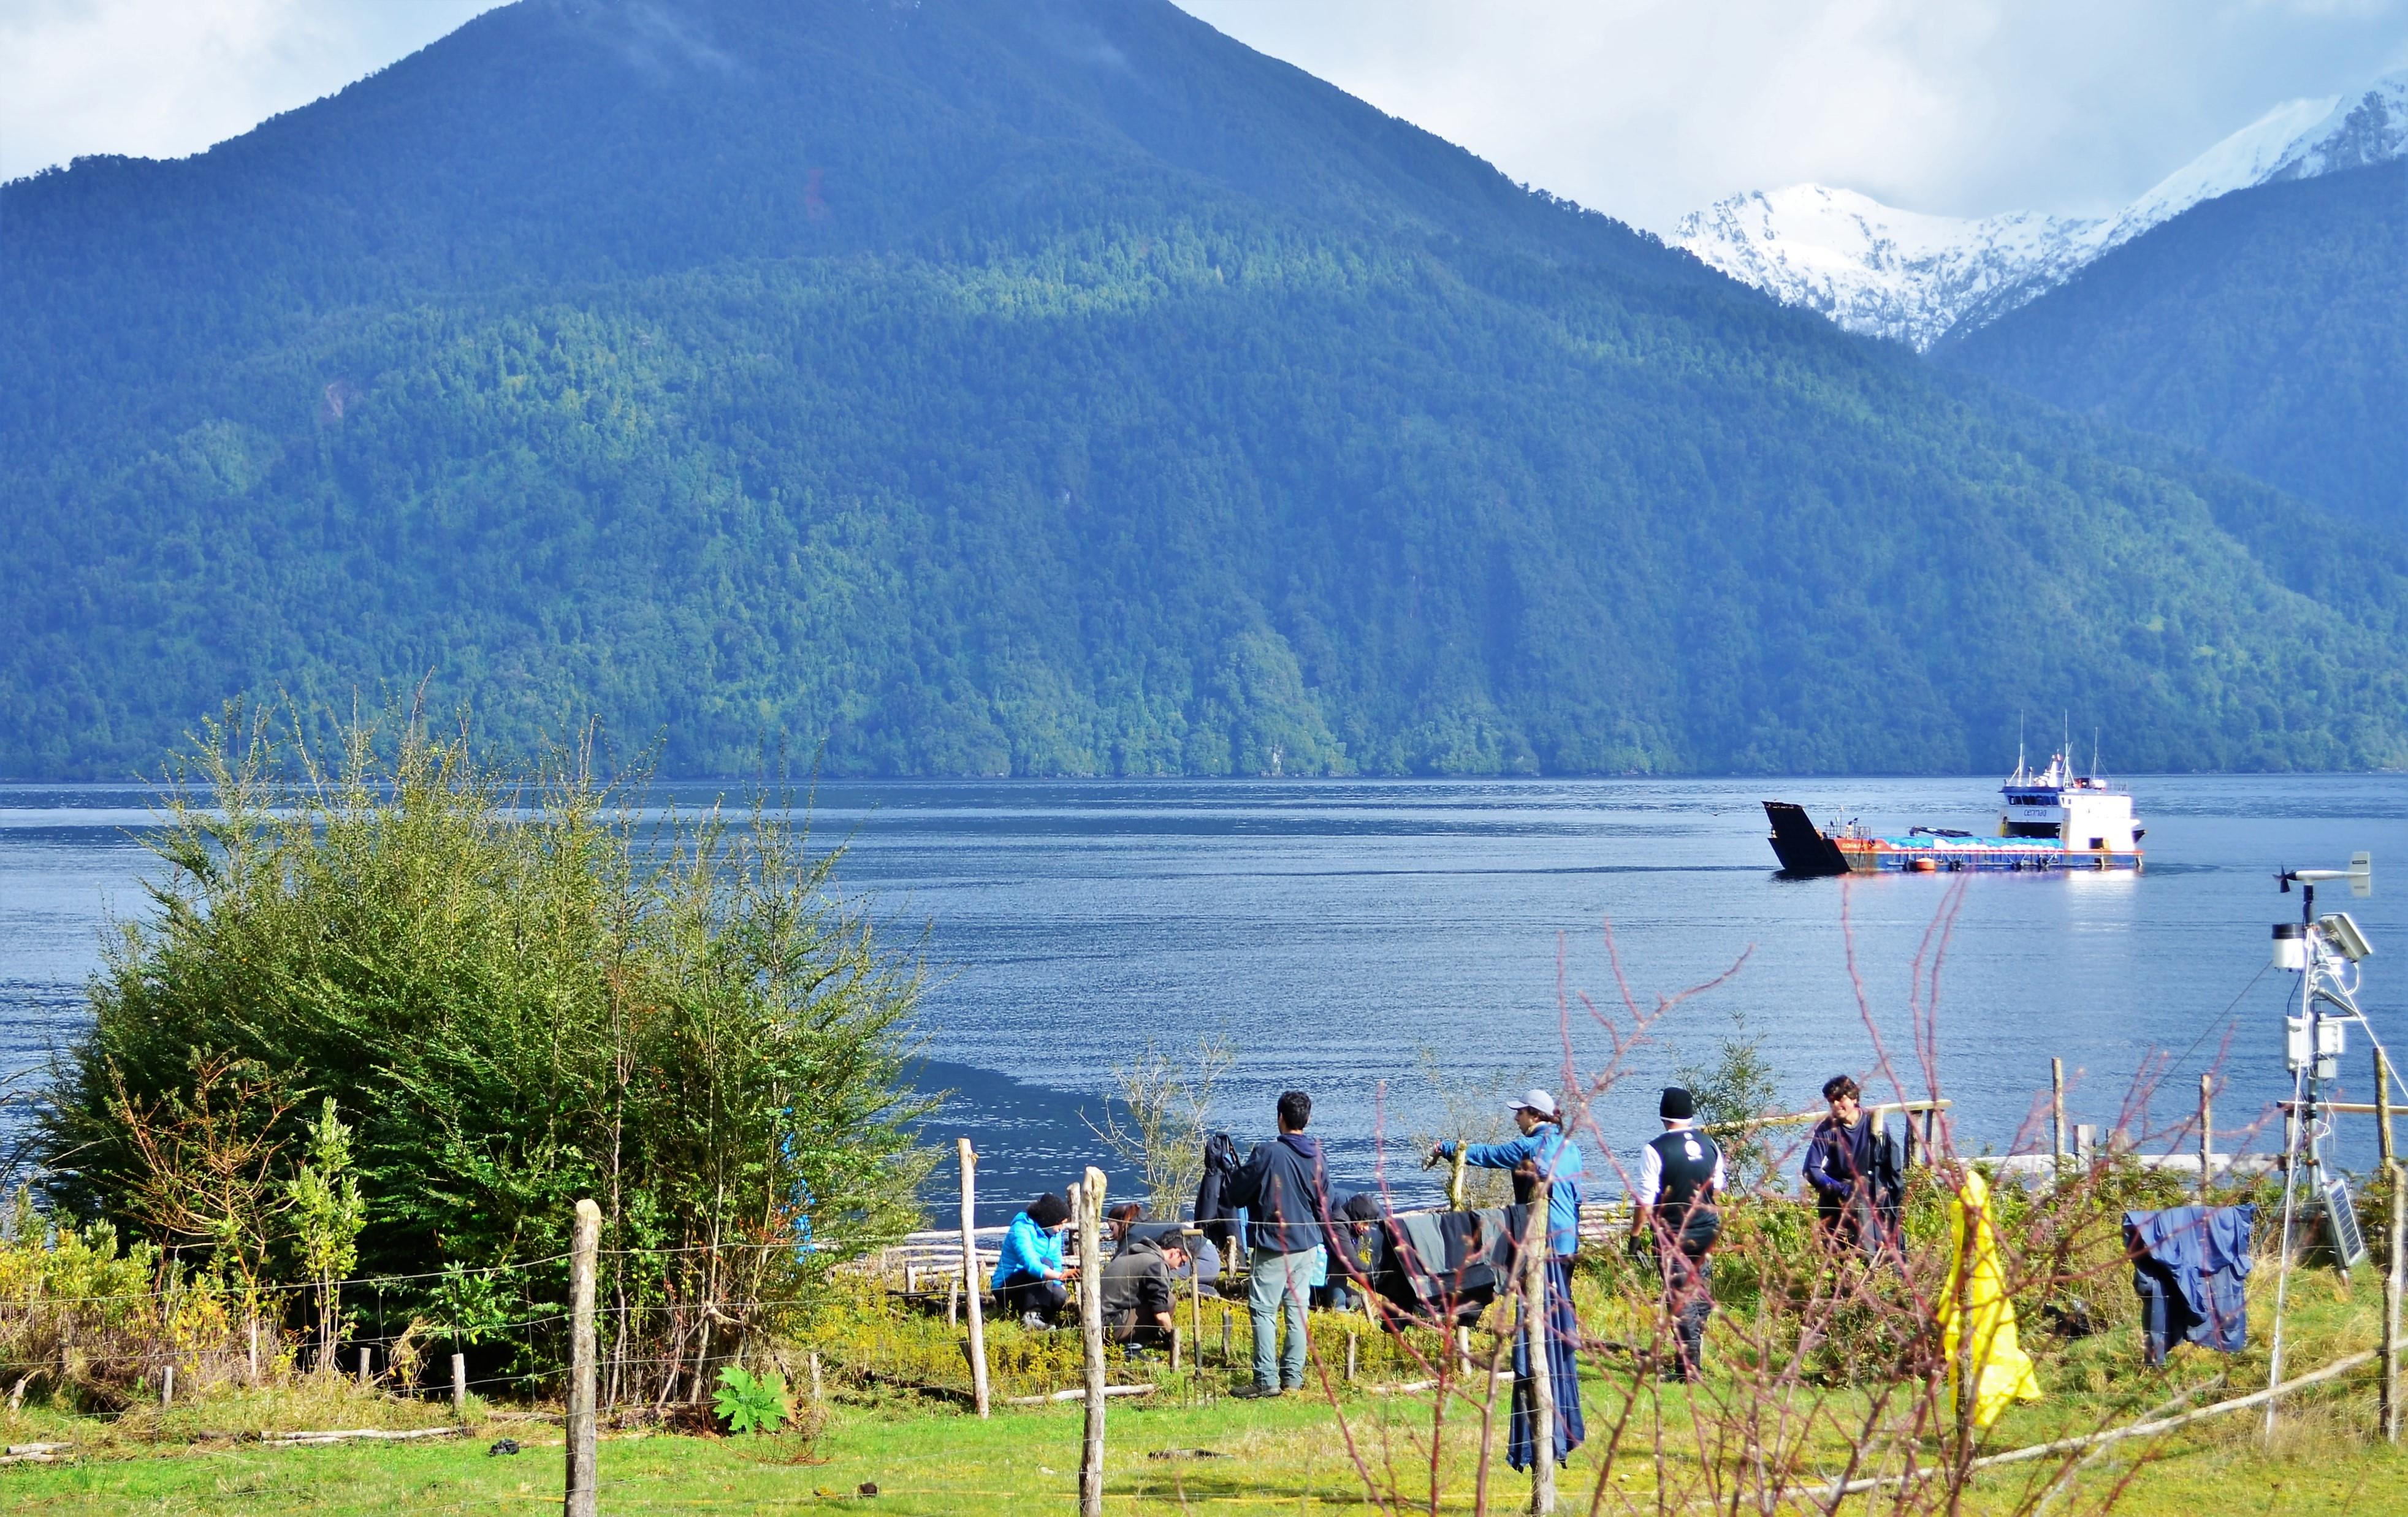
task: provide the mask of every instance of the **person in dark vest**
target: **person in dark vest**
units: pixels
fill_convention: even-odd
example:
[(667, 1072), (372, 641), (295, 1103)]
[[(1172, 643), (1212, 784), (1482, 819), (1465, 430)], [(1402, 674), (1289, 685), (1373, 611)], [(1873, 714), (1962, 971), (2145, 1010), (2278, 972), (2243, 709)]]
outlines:
[(1826, 1082), (1822, 1092), (1830, 1109), (1811, 1135), (1802, 1171), (1816, 1201), (1820, 1237), (1831, 1247), (1877, 1253), (1894, 1251), (1901, 1189), (1896, 1155), (1880, 1132), (1873, 1117), (1861, 1109), (1857, 1082), (1842, 1074)]
[[(1237, 1395), (1269, 1397), (1301, 1388), (1307, 1357), (1306, 1304), (1317, 1261), (1326, 1268), (1325, 1245), (1330, 1220), (1325, 1163), (1316, 1140), (1305, 1133), (1312, 1104), (1305, 1092), (1289, 1090), (1277, 1099), (1278, 1136), (1274, 1140), (1257, 1145), (1223, 1191), (1224, 1205), (1248, 1210), (1249, 1274), (1248, 1304), (1254, 1337), (1254, 1382)], [(1288, 1330), (1284, 1352), (1279, 1352), (1278, 1330), (1283, 1318)]]
[(1727, 1183), (1723, 1154), (1713, 1139), (1694, 1128), (1695, 1104), (1690, 1091), (1676, 1085), (1663, 1090), (1658, 1107), (1664, 1131), (1642, 1149), (1634, 1199), (1632, 1239), (1635, 1248), (1651, 1248), (1663, 1275), (1665, 1307), (1676, 1324), (1677, 1365), (1663, 1377), (1695, 1382), (1702, 1377), (1703, 1334), (1712, 1309), (1711, 1252), (1720, 1232), (1719, 1195)]

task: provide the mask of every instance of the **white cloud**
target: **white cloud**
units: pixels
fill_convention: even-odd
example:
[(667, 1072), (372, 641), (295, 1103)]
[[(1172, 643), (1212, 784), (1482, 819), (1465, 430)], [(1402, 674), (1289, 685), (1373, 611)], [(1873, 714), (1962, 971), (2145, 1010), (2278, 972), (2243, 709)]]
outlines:
[(1856, 189), (1908, 208), (1959, 215), (2024, 208), (2095, 213), (2118, 206), (2214, 141), (2288, 98), (2339, 93), (2408, 60), (2408, 0), (1181, 0), (1214, 26), (1484, 155), (1511, 175), (1659, 230), (1685, 212), (1727, 193), (1813, 179)]
[(242, 133), (269, 116), (305, 105), (428, 43), (494, 4), (493, 0), (14, 0), (0, 6), (0, 178), (14, 178), (85, 154), (116, 153), (158, 157), (182, 156)]
[[(1726, 193), (1811, 179), (1853, 188), (1909, 208), (1956, 215), (2022, 208), (2096, 213), (2121, 204), (2209, 145), (2288, 98), (2336, 94), (2408, 61), (2408, 0), (1180, 0), (1206, 21), (1488, 157), (1509, 174), (1656, 229)], [(96, 151), (173, 156), (195, 151), (387, 64), (492, 6), (494, 0), (0, 0), (0, 178)]]

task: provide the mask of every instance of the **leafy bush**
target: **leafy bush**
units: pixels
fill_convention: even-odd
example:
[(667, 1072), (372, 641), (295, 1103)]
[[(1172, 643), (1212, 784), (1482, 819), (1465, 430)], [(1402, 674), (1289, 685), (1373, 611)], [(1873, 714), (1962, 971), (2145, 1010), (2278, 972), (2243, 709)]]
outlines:
[(719, 1387), (714, 1396), (713, 1409), (733, 1434), (774, 1433), (793, 1419), (794, 1411), (783, 1375), (771, 1370), (757, 1378), (739, 1367), (731, 1364), (721, 1370)]
[[(485, 766), (464, 734), (439, 741), (408, 725), (355, 723), (335, 734), (329, 768), (315, 746), (253, 717), (212, 725), (163, 794), (154, 919), (126, 927), (93, 990), (94, 1021), (55, 1070), (42, 1135), (51, 1192), (69, 1216), (126, 1226), (179, 1266), (231, 1281), (258, 1270), (327, 1289), (347, 1267), (396, 1276), (538, 1263), (509, 1280), (516, 1319), (556, 1317), (572, 1204), (590, 1195), (603, 1207), (607, 1250), (606, 1270), (611, 1388), (631, 1395), (645, 1359), (692, 1385), (795, 1309), (836, 1266), (908, 1227), (923, 1164), (909, 1132), (924, 1107), (900, 1089), (903, 1032), (921, 981), (832, 891), (833, 855), (811, 855), (802, 832), (760, 810), (741, 828), (719, 817), (644, 822), (640, 794), (604, 786), (576, 753), (526, 772)], [(463, 1307), (458, 1284), (397, 1283), (365, 1305), (382, 1329)], [(490, 1310), (454, 1341), (492, 1331)]]

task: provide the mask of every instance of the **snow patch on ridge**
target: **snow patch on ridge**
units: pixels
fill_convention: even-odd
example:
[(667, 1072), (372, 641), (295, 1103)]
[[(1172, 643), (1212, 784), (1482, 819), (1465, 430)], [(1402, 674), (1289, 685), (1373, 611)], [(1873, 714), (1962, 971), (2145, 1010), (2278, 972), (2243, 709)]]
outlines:
[(2289, 101), (2169, 175), (2113, 217), (2091, 219), (2017, 211), (1978, 219), (1928, 215), (1889, 207), (1856, 192), (1810, 183), (1733, 196), (1684, 219), (1669, 240), (1710, 265), (1785, 303), (1816, 310), (1850, 331), (1902, 341), (1922, 351), (1954, 330), (1977, 328), (2061, 283), (2092, 259), (2209, 199), (2262, 183), (2312, 177), (2408, 156), (2408, 69), (2384, 77), (2357, 96)]

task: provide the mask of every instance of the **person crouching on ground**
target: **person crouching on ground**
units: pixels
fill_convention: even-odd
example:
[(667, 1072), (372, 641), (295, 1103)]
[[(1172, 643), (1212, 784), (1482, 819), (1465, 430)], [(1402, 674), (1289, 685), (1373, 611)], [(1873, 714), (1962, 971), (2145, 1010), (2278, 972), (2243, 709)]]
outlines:
[(1063, 1196), (1048, 1192), (1014, 1216), (1007, 1231), (991, 1282), (1006, 1310), (1032, 1327), (1052, 1326), (1068, 1302), (1063, 1251), (1069, 1209)]
[(1843, 1074), (1826, 1082), (1822, 1091), (1830, 1111), (1814, 1126), (1801, 1171), (1816, 1200), (1819, 1234), (1828, 1246), (1873, 1254), (1894, 1250), (1900, 1188), (1896, 1161), (1870, 1114), (1861, 1110), (1857, 1082)]
[[(1550, 1181), (1546, 1225), (1549, 1259), (1546, 1271), (1545, 1338), (1551, 1383), (1558, 1387), (1577, 1387), (1579, 1326), (1571, 1299), (1571, 1268), (1578, 1246), (1578, 1224), (1584, 1173), (1582, 1152), (1564, 1130), (1553, 1097), (1534, 1088), (1510, 1107), (1520, 1136), (1499, 1143), (1469, 1145), (1462, 1150), (1466, 1166), (1511, 1170), (1514, 1176), (1517, 1199), (1526, 1204), (1541, 1179)], [(1532, 1422), (1535, 1400), (1526, 1333), (1516, 1339), (1508, 1456), (1513, 1469), (1527, 1469), (1533, 1463)], [(1555, 1395), (1555, 1458), (1560, 1465), (1584, 1438), (1584, 1424), (1577, 1395), (1559, 1389)], [(1432, 1160), (1452, 1160), (1458, 1145), (1444, 1141), (1432, 1150)]]
[[(1301, 1388), (1307, 1354), (1306, 1304), (1317, 1252), (1325, 1246), (1329, 1212), (1325, 1162), (1316, 1140), (1305, 1134), (1311, 1112), (1311, 1098), (1302, 1091), (1288, 1091), (1277, 1099), (1278, 1138), (1257, 1146), (1225, 1187), (1223, 1199), (1227, 1208), (1248, 1209), (1249, 1273), (1248, 1305), (1254, 1338), (1254, 1383), (1240, 1395), (1272, 1396)], [(1283, 1316), (1288, 1331), (1283, 1353), (1279, 1352), (1278, 1328)]]
[(1176, 1280), (1190, 1260), (1182, 1238), (1134, 1228), (1126, 1232), (1121, 1248), (1106, 1265), (1103, 1277), (1102, 1306), (1106, 1325), (1116, 1341), (1136, 1346), (1168, 1349), (1175, 1324)]
[(1677, 1365), (1663, 1376), (1696, 1382), (1702, 1378), (1703, 1336), (1712, 1309), (1710, 1255), (1721, 1229), (1716, 1199), (1727, 1183), (1723, 1155), (1713, 1139), (1694, 1129), (1694, 1098), (1684, 1087), (1667, 1087), (1658, 1105), (1664, 1131), (1642, 1150), (1634, 1202), (1632, 1238), (1634, 1247), (1652, 1247), (1664, 1280), (1664, 1302), (1676, 1325)]

